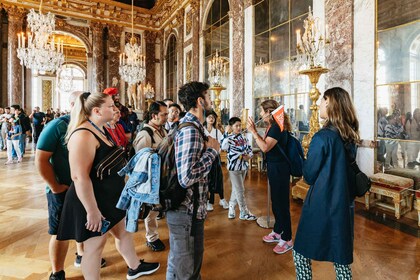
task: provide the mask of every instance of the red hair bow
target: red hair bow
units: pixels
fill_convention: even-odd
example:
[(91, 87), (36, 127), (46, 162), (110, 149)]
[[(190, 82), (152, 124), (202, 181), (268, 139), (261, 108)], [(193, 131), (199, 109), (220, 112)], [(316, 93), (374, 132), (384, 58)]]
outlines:
[(103, 92), (104, 94), (111, 95), (111, 96), (114, 95), (118, 94), (118, 89), (116, 88), (112, 88), (112, 87), (110, 88), (106, 88)]

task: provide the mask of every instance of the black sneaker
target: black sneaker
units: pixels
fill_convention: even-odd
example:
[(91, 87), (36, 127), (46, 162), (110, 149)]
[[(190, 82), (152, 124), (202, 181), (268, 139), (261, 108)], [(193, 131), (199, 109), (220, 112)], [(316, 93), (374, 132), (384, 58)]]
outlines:
[(64, 270), (60, 270), (62, 271), (59, 271), (55, 273), (51, 273), (50, 277), (49, 275), (49, 280), (65, 280), (65, 274)]
[(147, 241), (146, 243), (148, 247), (150, 247), (153, 251), (157, 252), (155, 251), (163, 251), (165, 248), (165, 246), (163, 242), (159, 239), (156, 240), (152, 242)]
[[(76, 257), (74, 262), (74, 266), (76, 267), (80, 267), (81, 266), (82, 256), (81, 256), (76, 253)], [(105, 267), (106, 265), (106, 261), (103, 257), (101, 260), (101, 268)]]
[(155, 272), (159, 269), (160, 265), (159, 263), (148, 263), (143, 261), (145, 260), (140, 260), (140, 262), (139, 266), (135, 269), (131, 269), (129, 268), (128, 270), (126, 279), (130, 280), (135, 279), (143, 275), (147, 275), (151, 274)]

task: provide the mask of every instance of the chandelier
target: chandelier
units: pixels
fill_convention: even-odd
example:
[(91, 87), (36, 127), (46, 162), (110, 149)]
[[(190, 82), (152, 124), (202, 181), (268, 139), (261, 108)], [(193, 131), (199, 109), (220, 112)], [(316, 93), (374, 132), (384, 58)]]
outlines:
[(54, 72), (60, 68), (64, 61), (63, 48), (63, 41), (55, 42), (54, 37), (49, 43), (49, 38), (55, 29), (55, 16), (49, 12), (46, 15), (42, 14), (42, 1), (40, 2), (39, 14), (33, 9), (30, 10), (27, 18), (28, 26), (31, 30), (27, 34), (27, 39), (24, 32), (18, 34), (18, 44), (17, 55), (20, 60), (20, 64), (36, 72)]
[(69, 68), (65, 66), (63, 66), (60, 72), (59, 77), (58, 87), (61, 91), (69, 93), (70, 92), (74, 90), (73, 77), (72, 68)]
[(212, 59), (208, 61), (208, 71), (209, 81), (212, 87), (223, 87), (222, 83), (227, 74), (227, 69), (226, 65), (229, 63), (225, 59), (220, 56), (219, 55), (217, 49), (216, 52)]
[(136, 83), (144, 81), (146, 74), (145, 62), (145, 58), (142, 54), (141, 46), (137, 44), (137, 40), (134, 36), (133, 28), (134, 30), (134, 0), (132, 0), (132, 35), (129, 43), (125, 44), (125, 53), (120, 54), (119, 61), (119, 73), (122, 79), (126, 81), (130, 85), (136, 84)]
[(149, 82), (148, 82), (144, 89), (144, 91), (146, 99), (153, 99), (155, 94), (154, 88), (153, 88)]
[(323, 51), (327, 45), (329, 45), (330, 41), (328, 37), (328, 27), (326, 24), (324, 32), (324, 37), (319, 27), (319, 18), (314, 18), (312, 14), (311, 7), (309, 7), (309, 12), (308, 16), (304, 21), (304, 27), (305, 31), (302, 37), (299, 28), (296, 32), (297, 38), (297, 51), (299, 59), (302, 64), (309, 64), (309, 67), (312, 68), (320, 67), (320, 59), (322, 56)]

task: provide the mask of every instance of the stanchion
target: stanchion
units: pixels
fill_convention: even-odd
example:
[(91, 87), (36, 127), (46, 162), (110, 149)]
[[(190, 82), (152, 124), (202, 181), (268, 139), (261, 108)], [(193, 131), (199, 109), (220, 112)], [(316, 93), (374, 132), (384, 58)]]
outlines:
[(271, 197), (270, 184), (268, 178), (267, 179), (267, 216), (262, 216), (257, 219), (257, 223), (260, 227), (265, 228), (273, 228), (274, 226), (275, 221), (274, 217), (271, 217), (270, 214), (270, 205)]

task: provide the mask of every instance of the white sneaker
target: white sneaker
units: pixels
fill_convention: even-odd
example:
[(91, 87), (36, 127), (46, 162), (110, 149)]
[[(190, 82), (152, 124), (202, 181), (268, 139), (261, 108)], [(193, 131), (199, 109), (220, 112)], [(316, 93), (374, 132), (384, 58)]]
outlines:
[(249, 221), (253, 221), (257, 220), (257, 217), (250, 212), (244, 213), (241, 212), (239, 218), (239, 219)]
[(230, 219), (234, 219), (236, 215), (235, 210), (235, 206), (231, 204), (229, 204), (228, 218)]
[(213, 206), (214, 205), (208, 202), (207, 205), (206, 210), (210, 212), (214, 210)]
[(9, 160), (4, 163), (6, 165), (12, 164), (15, 162), (13, 160)]
[(228, 209), (229, 207), (229, 206), (228, 202), (224, 199), (223, 199), (219, 201), (219, 205), (223, 207), (223, 209)]

